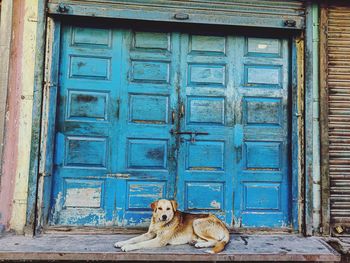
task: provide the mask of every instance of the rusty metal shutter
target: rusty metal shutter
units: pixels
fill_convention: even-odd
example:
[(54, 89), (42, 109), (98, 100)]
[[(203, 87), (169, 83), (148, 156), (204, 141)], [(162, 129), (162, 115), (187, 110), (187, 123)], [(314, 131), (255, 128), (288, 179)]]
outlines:
[(350, 234), (350, 135), (350, 17), (350, 6), (338, 6), (328, 6), (328, 21), (326, 22), (327, 42), (327, 55), (328, 67), (327, 71), (328, 101), (328, 125), (329, 147), (329, 165), (330, 187), (330, 203), (331, 225), (336, 234)]
[(305, 22), (305, 10), (304, 1), (290, 0), (246, 0), (248, 1), (239, 0), (140, 0), (49, 0), (48, 9), (50, 14), (57, 14), (102, 17), (128, 19), (136, 19), (154, 21), (196, 23), (245, 26), (298, 29), (303, 29)]

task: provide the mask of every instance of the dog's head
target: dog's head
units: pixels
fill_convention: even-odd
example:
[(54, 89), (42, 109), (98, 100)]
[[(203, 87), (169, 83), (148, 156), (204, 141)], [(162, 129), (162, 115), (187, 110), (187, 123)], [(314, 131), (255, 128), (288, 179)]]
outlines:
[(176, 201), (174, 200), (170, 200), (163, 199), (156, 201), (151, 204), (151, 207), (153, 211), (153, 217), (156, 221), (157, 222), (164, 222), (166, 223), (172, 220), (177, 209), (178, 205)]

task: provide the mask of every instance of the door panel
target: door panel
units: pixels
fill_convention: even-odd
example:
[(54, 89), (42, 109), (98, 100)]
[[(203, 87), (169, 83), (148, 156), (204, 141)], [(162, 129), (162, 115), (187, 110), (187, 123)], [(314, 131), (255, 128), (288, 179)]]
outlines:
[(121, 41), (121, 35), (109, 29), (96, 28), (64, 27), (62, 31), (62, 39), (60, 77), (60, 88), (58, 102), (56, 144), (54, 167), (53, 196), (50, 220), (51, 224), (68, 225), (102, 225), (113, 219), (114, 190), (107, 177), (115, 158), (115, 117), (117, 109), (116, 104), (119, 90), (113, 88), (118, 86), (119, 81), (117, 72), (121, 70), (120, 55), (116, 50), (120, 49)]
[(161, 198), (173, 198), (174, 192), (176, 166), (175, 161), (175, 138), (171, 137), (170, 130), (175, 127), (175, 120), (172, 113), (176, 111), (177, 104), (176, 85), (176, 72), (178, 60), (177, 35), (172, 33), (140, 32), (124, 31), (123, 56), (124, 66), (121, 73), (122, 77), (120, 99), (120, 116), (119, 120), (120, 130), (118, 138), (118, 149), (123, 149), (123, 154), (118, 159), (116, 170), (131, 175), (127, 178), (117, 180), (121, 188), (120, 192), (125, 194), (125, 198), (117, 198), (116, 204), (119, 218), (122, 218), (122, 225), (148, 225), (151, 216), (150, 203)]
[(59, 103), (57, 120), (53, 194), (50, 221), (50, 225), (135, 226), (147, 226), (151, 216), (150, 203), (161, 198), (176, 198), (182, 210), (193, 212), (213, 212), (231, 226), (254, 227), (283, 227), (289, 225), (289, 138), (288, 115), (289, 55), (288, 40), (240, 37), (229, 35), (201, 35), (172, 32), (145, 32), (129, 30), (64, 26), (62, 32)]
[(289, 163), (288, 108), (289, 66), (288, 40), (255, 38), (236, 37), (237, 49), (236, 64), (239, 71), (235, 72), (234, 82), (236, 102), (236, 110), (235, 110), (237, 133), (240, 133), (237, 148), (240, 153), (238, 158), (235, 191), (235, 214), (241, 227), (286, 227), (289, 223)]
[(213, 212), (229, 224), (231, 224), (233, 217), (233, 170), (234, 162), (233, 141), (234, 123), (232, 108), (234, 102), (232, 88), (232, 66), (227, 55), (227, 47), (233, 39), (223, 36), (206, 36), (181, 34), (181, 77), (180, 100), (183, 110), (180, 126), (180, 131), (200, 132), (204, 135), (178, 135), (180, 141), (178, 163), (177, 199), (181, 209), (193, 212)]

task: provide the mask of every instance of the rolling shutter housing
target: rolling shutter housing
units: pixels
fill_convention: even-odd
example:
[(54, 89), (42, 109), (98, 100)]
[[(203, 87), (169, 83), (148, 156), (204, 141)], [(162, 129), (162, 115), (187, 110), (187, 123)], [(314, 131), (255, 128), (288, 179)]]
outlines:
[(106, 0), (102, 1), (90, 0), (50, 0), (48, 5), (50, 14), (58, 14), (101, 17), (128, 19), (136, 19), (154, 21), (178, 22), (245, 26), (264, 27), (277, 28), (300, 29), (304, 29), (305, 9), (303, 1), (289, 0), (282, 0), (278, 1), (268, 0), (251, 0), (247, 1), (237, 0), (146, 0)]

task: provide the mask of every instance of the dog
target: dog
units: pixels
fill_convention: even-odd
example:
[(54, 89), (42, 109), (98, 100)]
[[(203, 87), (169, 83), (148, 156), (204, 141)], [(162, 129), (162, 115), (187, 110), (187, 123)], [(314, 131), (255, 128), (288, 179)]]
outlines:
[(214, 214), (197, 214), (185, 213), (177, 210), (178, 205), (176, 201), (162, 199), (152, 203), (151, 206), (153, 212), (150, 226), (147, 233), (130, 239), (129, 240), (116, 242), (114, 246), (125, 252), (141, 249), (154, 248), (162, 247), (168, 245), (177, 245), (188, 244), (193, 245), (198, 248), (206, 248), (213, 247), (212, 249), (205, 252), (210, 253), (218, 253), (223, 250), (230, 239), (229, 232), (224, 223), (218, 219)]

